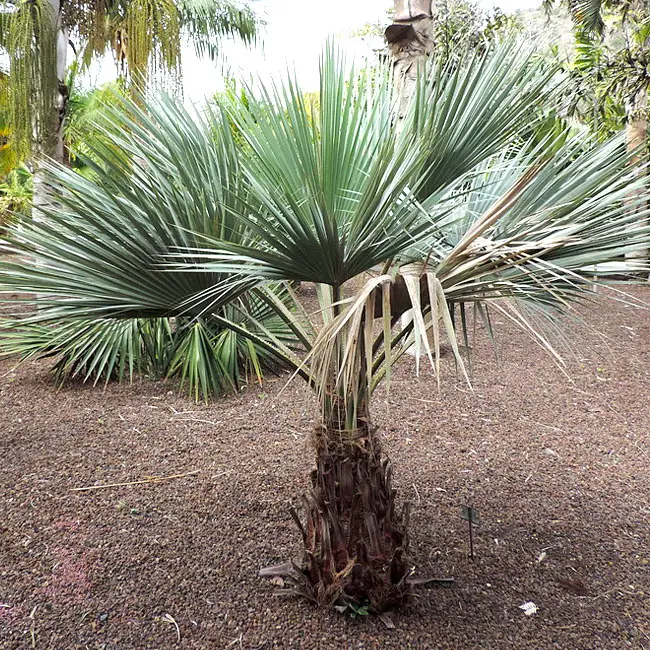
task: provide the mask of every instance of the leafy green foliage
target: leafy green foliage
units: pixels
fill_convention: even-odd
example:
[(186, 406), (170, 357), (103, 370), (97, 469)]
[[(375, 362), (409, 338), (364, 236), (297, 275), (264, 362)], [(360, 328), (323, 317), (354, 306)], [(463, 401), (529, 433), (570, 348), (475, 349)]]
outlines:
[[(130, 86), (135, 94), (142, 91), (150, 74), (167, 72), (175, 84), (180, 79), (181, 43), (188, 39), (193, 42), (198, 53), (216, 57), (224, 38), (235, 36), (249, 44), (256, 38), (258, 22), (250, 7), (225, 0), (77, 0), (61, 3), (58, 16), (46, 0), (0, 0), (0, 15), (2, 22), (0, 33), (0, 50), (8, 52), (12, 79), (8, 118), (14, 150), (25, 160), (34, 151), (50, 155), (59, 122), (58, 110), (65, 111), (65, 98), (68, 92), (57, 68), (57, 38), (75, 43), (81, 65), (88, 66), (93, 58), (111, 49), (122, 72), (136, 82)], [(57, 106), (57, 97), (63, 100), (63, 106)]]
[(238, 2), (224, 1), (214, 2), (210, 0), (180, 0), (177, 6), (180, 16), (180, 21), (183, 28), (183, 37), (193, 43), (196, 52), (198, 56), (208, 55), (212, 60), (216, 60), (220, 53), (220, 45), (224, 38), (236, 36), (244, 43), (249, 44), (255, 41), (261, 21), (248, 6)]
[[(64, 138), (69, 161), (72, 168), (83, 176), (92, 176), (92, 169), (85, 161), (93, 158), (93, 148), (86, 143), (101, 141), (103, 147), (111, 147), (110, 137), (116, 128), (111, 122), (111, 111), (119, 110), (128, 94), (128, 90), (123, 79), (106, 84), (98, 88), (87, 90), (77, 87), (74, 82), (76, 75), (76, 65), (73, 70), (69, 84), (72, 89), (68, 103), (68, 112), (64, 126)], [(99, 164), (100, 160), (96, 159), (94, 163)]]
[(9, 96), (9, 76), (0, 71), (0, 229), (2, 229), (18, 215), (28, 216), (30, 212), (32, 193), (32, 178), (28, 169), (21, 165), (18, 153), (11, 143), (11, 131), (8, 126)]
[[(605, 26), (602, 13), (605, 5), (629, 4), (629, 0), (594, 0), (567, 0), (565, 2), (573, 20), (583, 30), (588, 33), (602, 33)], [(555, 0), (543, 0), (543, 5), (548, 15), (552, 10)]]
[[(279, 361), (248, 338), (217, 324), (210, 318), (191, 319), (179, 317), (174, 319), (162, 318), (114, 320), (110, 319), (80, 319), (44, 324), (31, 318), (11, 319), (3, 321), (0, 339), (0, 354), (4, 356), (18, 356), (23, 360), (35, 358), (55, 358), (54, 373), (58, 383), (75, 378), (85, 382), (132, 381), (136, 375), (177, 379), (181, 389), (185, 389), (197, 401), (237, 390), (254, 380), (261, 381), (265, 371), (277, 371), (282, 367)], [(257, 317), (264, 326), (274, 328), (290, 340), (290, 331), (282, 326), (275, 314), (267, 311)], [(226, 314), (245, 329), (255, 330), (243, 311), (235, 315), (230, 309)]]
[[(639, 0), (572, 0), (567, 4), (575, 25), (575, 57), (565, 65), (572, 81), (567, 93), (568, 114), (586, 124), (602, 138), (607, 138), (623, 128), (626, 124), (648, 117), (647, 94), (650, 87), (650, 10), (647, 3)], [(547, 12), (551, 9), (553, 2), (546, 2)]]
[[(234, 142), (226, 129), (218, 142), (208, 124), (197, 130), (191, 116), (169, 100), (147, 115), (125, 98), (115, 99), (115, 105), (103, 107), (106, 126), (86, 141), (89, 157), (80, 156), (92, 173), (87, 179), (68, 169), (60, 183), (57, 208), (45, 208), (43, 220), (24, 222), (12, 232), (14, 253), (43, 255), (44, 265), (30, 268), (17, 258), (6, 263), (25, 292), (34, 291), (40, 295), (34, 301), (43, 308), (30, 317), (6, 322), (2, 350), (25, 358), (57, 356), (57, 377), (78, 377), (84, 380), (130, 379), (135, 372), (178, 378), (196, 399), (236, 389), (265, 370), (276, 370), (283, 362), (282, 357), (252, 341), (250, 335), (271, 333), (288, 351), (296, 343), (290, 327), (268, 306), (275, 301), (291, 312), (292, 295), (278, 286), (268, 287), (268, 295), (241, 296), (237, 303), (212, 310), (184, 307), (184, 301), (219, 284), (219, 275), (170, 272), (160, 266), (165, 254), (177, 251), (179, 246), (194, 247), (207, 235), (222, 236), (241, 243), (250, 239), (229, 211), (246, 198), (246, 190), (239, 176)], [(76, 292), (69, 283), (75, 275), (79, 286), (113, 297), (121, 309), (130, 301), (129, 319), (117, 321), (97, 318), (111, 313), (71, 300), (62, 311), (61, 296)], [(196, 156), (194, 162), (178, 157), (188, 135), (192, 135)], [(107, 281), (121, 268), (122, 292), (110, 287)], [(129, 286), (148, 304), (143, 307), (125, 296)], [(60, 295), (50, 295), (53, 279), (59, 286)], [(151, 277), (147, 280), (145, 270), (154, 272), (157, 291)], [(168, 209), (161, 211), (155, 192)], [(170, 127), (164, 133), (159, 128), (166, 120)], [(232, 328), (224, 331), (224, 319)], [(146, 155), (147, 165), (138, 164)]]
[(576, 56), (569, 68), (573, 83), (568, 106), (569, 114), (589, 125), (591, 129), (602, 137), (607, 137), (622, 129), (631, 120), (636, 119), (634, 106), (635, 98), (646, 92), (650, 83), (648, 49), (640, 46), (618, 50), (610, 46), (606, 42), (592, 39), (579, 32), (576, 36)]
[(2, 229), (19, 217), (28, 217), (31, 213), (31, 203), (33, 190), (32, 185), (32, 174), (24, 167), (18, 167), (8, 172), (4, 177), (0, 178), (0, 229)]
[(0, 70), (0, 176), (3, 176), (19, 165), (20, 161), (16, 151), (11, 145), (10, 140), (11, 133), (8, 123), (8, 113), (9, 105), (8, 101), (9, 89), (9, 76)]
[[(510, 44), (457, 65), (436, 62), (427, 81), (419, 84), (400, 133), (392, 128), (394, 99), (391, 78), (354, 74), (334, 50), (323, 58), (319, 110), (313, 114), (294, 80), (249, 94), (246, 106), (230, 98), (209, 116), (194, 116), (164, 97), (146, 111), (125, 100), (126, 113), (112, 111), (112, 121), (122, 127), (93, 148), (93, 181), (51, 164), (47, 179), (60, 207), (45, 210), (45, 220), (12, 229), (12, 250), (39, 263), (2, 262), (0, 280), (4, 291), (39, 294), (27, 300), (41, 308), (28, 323), (69, 322), (85, 319), (148, 319), (173, 317), (182, 336), (182, 360), (167, 354), (173, 372), (193, 388), (213, 384), (220, 371), (248, 349), (248, 375), (256, 375), (263, 356), (294, 369), (316, 387), (326, 421), (339, 429), (355, 428), (369, 397), (403, 351), (402, 340), (413, 330), (417, 348), (438, 368), (442, 336), (448, 336), (461, 371), (466, 371), (455, 333), (469, 327), (464, 309), (455, 328), (450, 304), (474, 305), (487, 323), (495, 310), (525, 330), (559, 360), (547, 332), (556, 331), (571, 302), (589, 299), (594, 282), (622, 272), (624, 255), (649, 245), (648, 206), (633, 191), (643, 186), (620, 138), (596, 146), (589, 138), (567, 136), (521, 143), (533, 120), (542, 123), (544, 111), (533, 111), (540, 101), (556, 102), (555, 72), (540, 59)], [(278, 281), (313, 281), (319, 288), (324, 323), (317, 329), (293, 301), (275, 292)], [(410, 327), (394, 332), (396, 320), (411, 308), (415, 316)], [(261, 305), (278, 319), (272, 327), (257, 310)], [(239, 344), (216, 327), (229, 329), (241, 337)], [(219, 363), (207, 353), (210, 345), (219, 350)]]
[[(646, 0), (564, 0), (560, 3), (566, 5), (577, 29), (584, 34), (591, 36), (602, 36), (606, 29), (606, 22), (607, 14), (616, 14), (624, 21), (630, 20), (635, 21), (643, 19), (648, 8)], [(549, 16), (555, 4), (556, 0), (543, 0), (542, 5)]]
[(506, 14), (497, 7), (487, 10), (480, 7), (477, 3), (464, 0), (455, 0), (439, 2), (434, 1), (433, 14), (434, 19), (433, 36), (436, 53), (446, 60), (460, 60), (469, 52), (483, 53), (494, 43), (505, 38), (511, 38), (522, 30), (523, 26), (515, 16)]

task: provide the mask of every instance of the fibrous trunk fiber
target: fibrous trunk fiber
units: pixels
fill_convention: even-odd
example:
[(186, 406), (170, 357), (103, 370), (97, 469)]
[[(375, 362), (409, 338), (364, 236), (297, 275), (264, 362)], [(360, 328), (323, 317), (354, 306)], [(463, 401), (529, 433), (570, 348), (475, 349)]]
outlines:
[(302, 571), (309, 595), (320, 604), (356, 607), (367, 607), (369, 611), (381, 612), (399, 606), (408, 596), (407, 526), (408, 522), (408, 504), (396, 513), (396, 492), (391, 485), (391, 464), (382, 454), (376, 432), (367, 422), (362, 422), (355, 431), (342, 431), (326, 425), (315, 432), (317, 468), (312, 472), (312, 491), (303, 498), (305, 521), (300, 523), (305, 547)]

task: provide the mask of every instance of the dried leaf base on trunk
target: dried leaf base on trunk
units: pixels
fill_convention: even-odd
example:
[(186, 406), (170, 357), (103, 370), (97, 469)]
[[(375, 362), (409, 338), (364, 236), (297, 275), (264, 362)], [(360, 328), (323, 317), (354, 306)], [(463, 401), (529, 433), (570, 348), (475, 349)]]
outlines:
[(304, 559), (300, 571), (299, 590), (320, 605), (334, 605), (341, 609), (349, 608), (354, 612), (360, 608), (377, 613), (398, 607), (406, 600), (410, 588), (407, 582), (409, 567), (407, 559), (408, 541), (407, 530), (409, 509), (407, 503), (398, 514), (395, 502), (396, 490), (391, 487), (391, 464), (383, 455), (374, 430), (366, 422), (354, 431), (344, 431), (323, 427), (315, 432), (317, 468), (312, 472), (312, 491), (302, 498), (303, 518), (291, 511), (302, 532), (304, 547)]

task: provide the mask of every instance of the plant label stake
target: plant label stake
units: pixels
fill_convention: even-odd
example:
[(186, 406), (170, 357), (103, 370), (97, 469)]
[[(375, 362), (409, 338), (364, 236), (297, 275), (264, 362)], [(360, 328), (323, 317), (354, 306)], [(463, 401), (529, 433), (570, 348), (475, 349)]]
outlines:
[(463, 505), (461, 508), (461, 517), (468, 521), (469, 533), (470, 554), (470, 558), (473, 562), (474, 557), (473, 540), (473, 525), (479, 525), (479, 514), (477, 510), (467, 505)]

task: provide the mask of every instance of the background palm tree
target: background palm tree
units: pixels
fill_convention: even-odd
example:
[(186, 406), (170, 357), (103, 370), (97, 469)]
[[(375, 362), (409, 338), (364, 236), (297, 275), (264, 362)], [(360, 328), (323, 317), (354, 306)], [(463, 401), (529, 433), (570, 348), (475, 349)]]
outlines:
[[(291, 511), (304, 539), (303, 563), (269, 570), (286, 575), (301, 592), (323, 605), (380, 611), (400, 605), (409, 594), (408, 505), (398, 508), (391, 467), (371, 418), (371, 395), (382, 382), (389, 384), (391, 366), (404, 350), (401, 341), (413, 331), (417, 346), (438, 377), (441, 337), (448, 338), (461, 374), (468, 375), (452, 318), (453, 304), (461, 317), (456, 329), (466, 338), (474, 317), (492, 333), (490, 314), (496, 311), (526, 331), (562, 363), (553, 339), (572, 303), (591, 299), (596, 264), (618, 261), (623, 254), (648, 245), (648, 226), (631, 217), (623, 199), (639, 182), (620, 138), (596, 145), (585, 137), (530, 144), (520, 136), (530, 132), (538, 103), (554, 100), (554, 71), (528, 51), (509, 45), (450, 68), (441, 60), (418, 82), (399, 135), (392, 129), (395, 96), (391, 78), (351, 73), (331, 50), (322, 62), (319, 108), (309, 107), (294, 79), (248, 96), (248, 103), (227, 102), (212, 116), (194, 119), (167, 100), (145, 111), (134, 106), (113, 140), (118, 149), (139, 155), (147, 164), (132, 167), (106, 149), (92, 181), (56, 165), (48, 165), (48, 183), (61, 209), (45, 211), (45, 220), (13, 229), (10, 249), (36, 261), (31, 264), (1, 263), (0, 282), (4, 291), (39, 294), (31, 302), (41, 308), (27, 320), (32, 323), (89, 318), (120, 319), (177, 315), (187, 318), (211, 318), (245, 336), (308, 381), (318, 398), (320, 417), (314, 432), (316, 463), (300, 512)], [(301, 346), (291, 346), (248, 314), (245, 327), (220, 311), (253, 294), (272, 308)], [(320, 322), (290, 310), (267, 289), (283, 281), (315, 282), (321, 300)], [(410, 326), (398, 331), (396, 321), (409, 308), (415, 313)], [(197, 227), (200, 219), (210, 223), (211, 232)], [(242, 236), (229, 236), (236, 225)]]
[[(112, 380), (132, 380), (135, 375), (177, 379), (196, 401), (239, 389), (249, 381), (262, 379), (262, 372), (278, 370), (279, 360), (247, 338), (221, 326), (211, 313), (190, 317), (172, 308), (198, 288), (196, 283), (180, 276), (176, 293), (170, 284), (159, 296), (169, 292), (169, 309), (160, 304), (122, 321), (93, 318), (94, 314), (72, 321), (56, 317), (27, 321), (7, 319), (3, 321), (0, 352), (25, 358), (55, 358), (55, 378), (59, 382), (72, 378), (95, 383)], [(119, 182), (105, 187), (113, 198), (120, 197), (125, 206), (134, 198), (133, 180), (130, 174), (134, 160), (155, 159), (168, 170), (161, 182), (170, 183), (178, 176), (171, 153), (188, 131), (181, 128), (190, 115), (168, 105), (157, 117), (178, 121), (175, 136), (159, 133), (143, 113), (129, 111), (133, 106), (124, 93), (110, 85), (80, 98), (73, 94), (71, 118), (66, 130), (75, 156), (67, 184), (74, 193), (81, 176), (107, 184), (103, 165), (108, 158), (114, 168), (120, 162)], [(220, 236), (244, 243), (250, 237), (223, 208), (223, 193), (236, 193), (240, 201), (246, 200), (246, 191), (240, 182), (237, 160), (229, 157), (229, 167), (196, 167), (194, 181), (202, 185), (201, 200), (196, 195), (190, 202), (193, 207), (169, 230), (169, 213), (154, 206), (149, 222), (156, 225), (141, 253), (143, 260), (166, 253), (180, 245), (196, 246), (197, 237)], [(260, 297), (251, 295), (218, 311), (251, 334), (261, 327), (289, 346), (295, 345), (291, 332)], [(293, 302), (292, 292), (278, 289), (270, 294), (274, 300), (290, 309)], [(201, 274), (203, 284), (207, 289), (218, 281), (218, 276)], [(195, 148), (195, 155), (207, 158), (215, 143), (204, 141), (205, 155)], [(128, 131), (136, 139), (120, 140), (121, 131)], [(115, 242), (130, 238), (125, 229)], [(47, 264), (43, 263), (38, 273), (48, 274)]]
[(385, 31), (385, 36), (393, 63), (395, 77), (398, 89), (398, 95), (401, 99), (398, 108), (398, 115), (404, 115), (414, 91), (417, 78), (426, 66), (427, 59), (433, 54), (435, 45), (433, 38), (434, 26), (432, 0), (394, 0), (393, 22)]
[(251, 10), (227, 0), (116, 0), (105, 1), (5, 0), (0, 11), (0, 49), (8, 52), (10, 65), (9, 110), (8, 120), (14, 148), (24, 160), (32, 151), (64, 161), (63, 122), (66, 114), (69, 91), (66, 81), (68, 43), (73, 45), (83, 65), (88, 65), (93, 58), (112, 50), (123, 72), (128, 71), (133, 79), (142, 85), (150, 72), (166, 72), (178, 77), (180, 73), (180, 55), (182, 39), (189, 38), (199, 53), (205, 53), (214, 58), (224, 37), (234, 36), (248, 42), (256, 37), (257, 22)]
[[(631, 149), (647, 141), (647, 116), (648, 90), (650, 86), (650, 76), (647, 71), (647, 49), (650, 44), (650, 6), (643, 0), (568, 0), (567, 5), (576, 29), (576, 38), (579, 46), (584, 49), (595, 39), (599, 40), (604, 38), (606, 31), (605, 12), (617, 16), (626, 46), (624, 60), (613, 62), (610, 67), (618, 67), (622, 69), (613, 71), (619, 85), (625, 86), (627, 93), (625, 105), (628, 118), (628, 135)], [(554, 5), (554, 0), (544, 0), (544, 6), (549, 13)]]
[[(648, 95), (650, 88), (649, 56), (650, 48), (650, 5), (644, 0), (568, 0), (566, 4), (574, 22), (576, 42), (581, 56), (581, 64), (604, 70), (602, 83), (605, 87), (604, 93), (607, 97), (615, 94), (622, 97), (624, 106), (628, 149), (632, 152), (648, 147)], [(625, 45), (618, 53), (610, 57), (605, 56), (601, 46), (606, 34), (606, 11), (617, 16)], [(639, 260), (647, 260), (650, 251), (646, 249), (630, 254), (628, 258), (633, 267)], [(549, 13), (554, 5), (553, 0), (544, 0), (544, 6)], [(641, 196), (647, 196), (647, 185), (638, 190)], [(631, 201), (631, 207), (637, 203), (634, 196)], [(606, 59), (601, 63), (600, 58)]]

